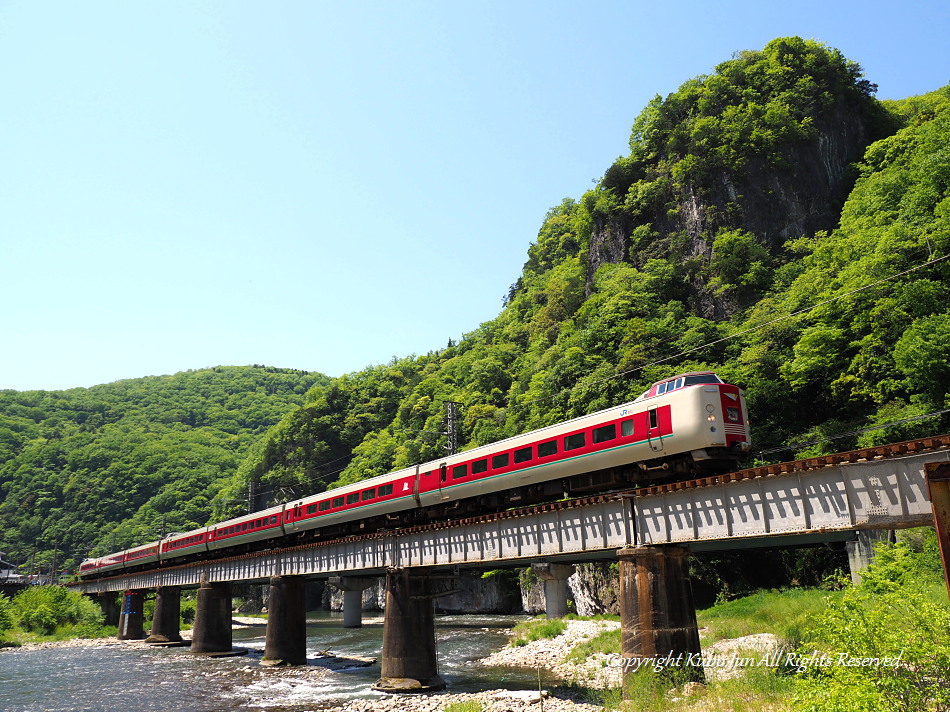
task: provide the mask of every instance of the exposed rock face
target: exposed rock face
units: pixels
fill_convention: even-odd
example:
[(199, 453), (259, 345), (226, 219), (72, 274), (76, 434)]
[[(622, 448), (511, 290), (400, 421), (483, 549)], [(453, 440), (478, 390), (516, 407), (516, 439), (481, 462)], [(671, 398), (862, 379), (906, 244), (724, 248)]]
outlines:
[[(634, 214), (620, 208), (594, 220), (587, 257), (587, 293), (591, 293), (594, 275), (601, 265), (629, 262), (639, 267), (652, 258), (687, 260), (698, 259), (707, 263), (712, 254), (712, 241), (721, 229), (748, 231), (774, 255), (780, 254), (786, 240), (836, 228), (843, 204), (854, 182), (850, 166), (862, 157), (865, 149), (876, 137), (870, 116), (850, 110), (847, 105), (841, 104), (815, 121), (815, 137), (808, 142), (786, 148), (784, 160), (777, 164), (765, 156), (751, 156), (741, 173), (719, 169), (711, 170), (702, 183), (684, 181), (674, 193), (672, 180), (666, 182), (648, 210)], [(694, 280), (690, 291), (698, 314), (707, 318), (720, 319), (730, 316), (737, 306), (721, 296), (710, 294), (702, 283)], [(611, 180), (610, 188), (621, 201), (637, 176), (631, 175)], [(645, 229), (651, 237), (632, 237)]]
[[(439, 597), (434, 600), (435, 611), (442, 613), (520, 613), (521, 607), (517, 590), (507, 578), (500, 576), (482, 578), (478, 572), (463, 572), (457, 580), (458, 592), (451, 595)], [(382, 611), (385, 607), (385, 578), (379, 578), (373, 586), (362, 591), (363, 611)], [(323, 591), (323, 607), (328, 610), (341, 611), (343, 607), (343, 592), (328, 584)]]
[[(385, 578), (378, 578), (374, 585), (362, 590), (362, 611), (382, 611), (385, 607)], [(324, 610), (343, 611), (343, 592), (334, 586), (327, 584), (323, 591), (323, 606)]]
[(616, 564), (598, 562), (577, 565), (575, 574), (568, 579), (568, 585), (573, 594), (577, 615), (589, 616), (603, 614), (619, 614), (619, 578)]
[(536, 576), (529, 568), (521, 574), (520, 580), (521, 604), (523, 612), (529, 615), (536, 615), (545, 612), (545, 602), (543, 581)]
[(458, 592), (452, 595), (438, 598), (434, 601), (435, 611), (442, 613), (517, 613), (521, 611), (521, 603), (518, 592), (507, 578), (502, 576), (491, 576), (483, 579), (479, 574), (465, 572), (458, 579)]

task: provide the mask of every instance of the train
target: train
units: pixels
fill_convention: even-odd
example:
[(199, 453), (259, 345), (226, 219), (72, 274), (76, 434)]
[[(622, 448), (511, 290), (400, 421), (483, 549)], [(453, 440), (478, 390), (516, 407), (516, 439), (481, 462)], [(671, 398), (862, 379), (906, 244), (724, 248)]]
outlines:
[(686, 372), (657, 382), (633, 401), (483, 446), (312, 495), (184, 533), (171, 534), (157, 541), (81, 562), (79, 576), (88, 579), (123, 571), (175, 564), (324, 539), (479, 514), (547, 500), (678, 478), (733, 470), (752, 447), (745, 395), (739, 387), (724, 383), (713, 371)]

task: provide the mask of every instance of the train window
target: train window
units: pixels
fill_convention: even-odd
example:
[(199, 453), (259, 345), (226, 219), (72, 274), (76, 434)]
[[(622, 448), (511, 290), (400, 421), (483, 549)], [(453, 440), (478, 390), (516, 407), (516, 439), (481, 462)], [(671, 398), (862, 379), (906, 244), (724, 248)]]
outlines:
[(316, 504), (312, 504), (307, 506), (307, 514), (311, 515), (316, 513), (318, 510), (318, 505)]
[(364, 501), (376, 498), (376, 492), (375, 488), (366, 490), (362, 494), (362, 500)]
[(359, 492), (353, 493), (346, 496), (346, 504), (352, 504), (360, 501), (360, 494)]
[(384, 496), (392, 494), (393, 490), (393, 485), (391, 484), (380, 486), (379, 491), (379, 496)]
[(658, 418), (656, 409), (650, 409), (649, 412), (649, 419), (650, 429), (654, 429), (658, 427)]
[(343, 506), (344, 502), (344, 498), (342, 497), (337, 497), (332, 500), (332, 505), (334, 508)]
[(565, 450), (571, 450), (580, 448), (586, 446), (586, 440), (585, 433), (581, 432), (565, 437), (564, 442), (564, 446)]
[(472, 463), (472, 474), (479, 474), (488, 471), (488, 463), (487, 459), (482, 459), (484, 460), (479, 460)]
[(245, 531), (248, 529), (249, 523), (246, 522), (241, 525), (241, 531)]
[(533, 452), (532, 447), (528, 447), (519, 449), (514, 452), (514, 461), (516, 464), (526, 462), (533, 458)]
[(675, 380), (674, 389), (678, 389), (683, 387), (684, 383), (684, 379), (685, 378), (681, 377)]
[(447, 479), (447, 465), (443, 463), (440, 466), (440, 482), (445, 482)]
[(622, 436), (627, 437), (634, 435), (634, 425), (633, 420), (626, 420), (621, 423), (621, 432)]
[(542, 443), (538, 445), (538, 457), (545, 457), (553, 455), (557, 453), (557, 441), (547, 441), (549, 442)]
[(594, 429), (592, 433), (593, 438), (592, 439), (595, 444), (609, 441), (616, 438), (616, 425), (611, 424)]
[(510, 458), (508, 453), (504, 453), (492, 457), (492, 468), (495, 469), (506, 467), (509, 465)]
[(324, 500), (319, 503), (319, 511), (326, 511), (330, 509), (331, 507), (331, 501), (329, 500)]
[(453, 467), (453, 479), (456, 479), (464, 477), (468, 474), (468, 465), (461, 465)]

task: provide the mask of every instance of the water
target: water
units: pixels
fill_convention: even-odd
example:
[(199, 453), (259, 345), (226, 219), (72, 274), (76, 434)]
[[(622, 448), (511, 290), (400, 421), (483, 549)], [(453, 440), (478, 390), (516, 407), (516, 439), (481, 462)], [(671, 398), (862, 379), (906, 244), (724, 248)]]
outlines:
[[(363, 629), (342, 629), (340, 614), (308, 614), (308, 668), (266, 668), (259, 665), (264, 645), (265, 625), (233, 630), (234, 646), (250, 649), (248, 656), (214, 659), (191, 655), (187, 648), (148, 648), (123, 644), (107, 646), (0, 652), (0, 712), (232, 712), (236, 710), (258, 710), (269, 712), (296, 712), (330, 708), (349, 699), (380, 697), (371, 687), (381, 674), (379, 661), (368, 666), (344, 661), (352, 657), (379, 658), (382, 639), (382, 618), (364, 618)], [(436, 616), (436, 629), (439, 670), (450, 692), (471, 692), (496, 688), (529, 689), (538, 683), (531, 670), (484, 668), (471, 663), (506, 644), (505, 632), (519, 618), (498, 616)], [(338, 657), (334, 661), (320, 653), (328, 650)]]

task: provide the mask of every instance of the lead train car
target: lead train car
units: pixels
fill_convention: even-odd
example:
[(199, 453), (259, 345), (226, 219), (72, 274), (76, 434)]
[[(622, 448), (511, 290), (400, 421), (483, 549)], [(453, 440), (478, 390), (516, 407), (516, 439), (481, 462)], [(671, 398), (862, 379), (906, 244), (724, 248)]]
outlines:
[(577, 493), (634, 483), (647, 477), (654, 479), (728, 470), (751, 448), (745, 397), (738, 387), (724, 383), (712, 372), (686, 373), (657, 383), (634, 401), (424, 464), (410, 467), (190, 532), (171, 535), (160, 541), (82, 563), (79, 576), (90, 577), (113, 570), (206, 556), (211, 552), (267, 547), (270, 539), (333, 536), (356, 530), (371, 531), (380, 526), (395, 526), (535, 501), (564, 493)]

